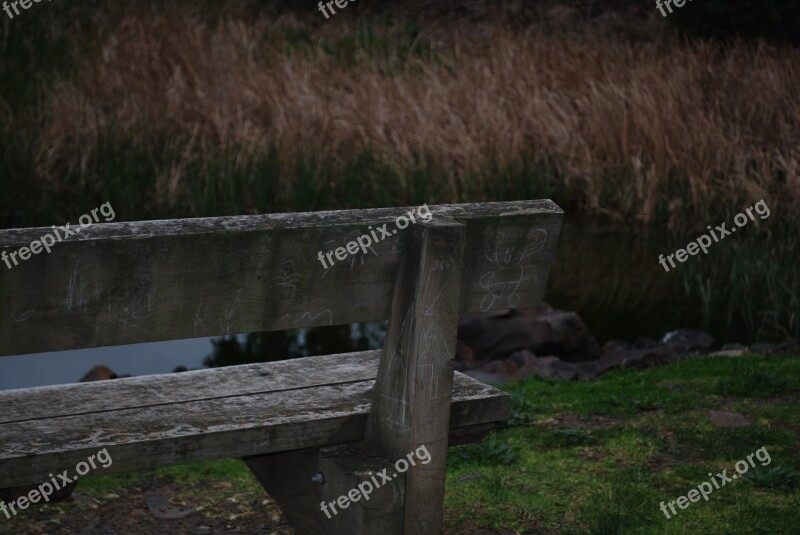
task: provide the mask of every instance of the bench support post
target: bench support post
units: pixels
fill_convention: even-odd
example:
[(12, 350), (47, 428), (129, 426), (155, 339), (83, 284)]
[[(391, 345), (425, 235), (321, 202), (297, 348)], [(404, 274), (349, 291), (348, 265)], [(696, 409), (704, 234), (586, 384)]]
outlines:
[(365, 440), (367, 447), (373, 447), (384, 456), (398, 462), (398, 466), (389, 465), (391, 473), (397, 473), (402, 466), (400, 459), (411, 465), (408, 455), (412, 454), (415, 465), (409, 467), (406, 473), (405, 505), (403, 533), (408, 534), (435, 534), (441, 531), (450, 414), (465, 232), (464, 225), (450, 221), (434, 220), (427, 224), (419, 224), (410, 229), (411, 234), (400, 265), (394, 290), (392, 310), (368, 419)]
[(390, 465), (391, 461), (358, 443), (331, 447), (307, 449), (247, 457), (243, 459), (264, 488), (276, 502), (298, 535), (335, 535), (372, 534), (401, 535), (402, 531), (405, 479), (402, 475), (368, 494), (366, 500), (362, 495), (342, 508), (338, 500), (359, 488), (366, 490), (365, 481), (371, 488), (374, 475)]
[[(391, 313), (363, 443), (332, 448), (311, 449), (244, 458), (247, 465), (282, 509), (298, 534), (353, 534), (380, 533), (388, 535), (436, 534), (441, 531), (455, 353), (465, 233), (464, 224), (440, 220), (416, 225), (408, 230), (409, 236), (396, 279)], [(364, 481), (377, 481), (373, 476), (382, 471), (391, 479), (374, 490), (369, 500), (350, 504), (330, 519), (320, 510), (322, 501), (329, 502), (355, 488)], [(311, 481), (319, 473), (322, 481)]]

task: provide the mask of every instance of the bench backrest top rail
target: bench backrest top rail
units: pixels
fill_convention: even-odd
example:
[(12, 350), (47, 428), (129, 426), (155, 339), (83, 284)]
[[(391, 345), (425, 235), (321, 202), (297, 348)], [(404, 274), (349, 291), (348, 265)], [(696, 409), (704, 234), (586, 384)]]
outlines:
[[(399, 263), (408, 235), (396, 226), (396, 219), (411, 212), (419, 222), (427, 212), (416, 207), (369, 209), (97, 224), (80, 230), (78, 235), (55, 244), (49, 254), (43, 252), (9, 268), (0, 262), (0, 356), (197, 337), (384, 320), (390, 316), (392, 294)], [(550, 200), (523, 201), (429, 206), (431, 219), (456, 220), (467, 226), (460, 300), (462, 312), (479, 312), (541, 303), (563, 216), (563, 211)], [(50, 227), (0, 230), (0, 253), (12, 253), (53, 232)], [(365, 248), (325, 268), (317, 256), (346, 245), (364, 235), (381, 239)], [(384, 225), (388, 235), (377, 230)]]

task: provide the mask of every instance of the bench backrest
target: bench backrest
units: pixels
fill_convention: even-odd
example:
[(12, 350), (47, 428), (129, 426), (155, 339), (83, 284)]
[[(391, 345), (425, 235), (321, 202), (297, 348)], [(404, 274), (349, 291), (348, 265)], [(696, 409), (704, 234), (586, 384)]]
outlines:
[[(79, 234), (56, 244), (49, 255), (43, 252), (9, 269), (0, 262), (0, 356), (249, 332), (279, 330), (389, 319), (398, 267), (410, 233), (395, 227), (396, 218), (418, 207), (408, 207), (101, 224), (81, 229)], [(432, 220), (452, 220), (465, 224), (463, 267), (460, 286), (460, 312), (477, 312), (538, 304), (542, 299), (563, 216), (562, 210), (550, 200), (429, 206)], [(376, 229), (384, 224), (391, 235), (325, 269), (317, 255), (341, 247), (363, 235), (382, 236)], [(53, 231), (50, 227), (0, 230), (0, 252), (11, 253)]]

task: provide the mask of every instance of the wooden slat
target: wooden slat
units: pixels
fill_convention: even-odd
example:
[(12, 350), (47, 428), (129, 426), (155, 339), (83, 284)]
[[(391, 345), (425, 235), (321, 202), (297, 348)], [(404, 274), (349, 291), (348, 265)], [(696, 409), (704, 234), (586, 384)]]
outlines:
[(333, 385), (375, 379), (381, 350), (299, 358), (290, 360), (207, 369), (157, 376), (142, 376), (103, 381), (0, 391), (0, 424), (21, 421), (95, 413), (108, 410), (110, 398), (114, 410), (150, 407), (181, 402), (209, 400), (218, 398), (292, 390), (324, 385)]
[[(113, 459), (112, 467), (95, 473), (123, 472), (211, 459), (244, 456), (359, 441), (363, 438), (374, 379), (197, 400), (195, 394), (190, 401), (153, 405), (149, 401), (150, 391), (165, 392), (158, 383), (168, 380), (182, 396), (193, 391), (202, 394), (205, 386), (200, 374), (184, 373), (144, 378), (132, 394), (139, 400), (122, 409), (109, 409), (110, 400), (118, 400), (116, 389), (125, 379), (58, 387), (45, 387), (7, 392), (3, 407), (29, 406), (32, 400), (52, 409), (54, 414), (63, 414), (62, 406), (78, 402), (83, 391), (93, 391), (94, 408), (92, 413), (23, 420), (0, 424), (0, 488), (43, 482), (49, 472), (73, 471), (75, 464), (105, 447)], [(508, 395), (470, 378), (456, 373), (450, 419), (451, 428), (462, 428), (507, 420), (509, 411)], [(353, 376), (357, 377), (377, 367), (372, 351), (351, 365)], [(214, 374), (240, 376), (239, 369), (223, 368), (210, 371)], [(274, 365), (300, 362), (299, 360), (255, 365), (266, 373)], [(305, 361), (303, 369), (315, 365)]]
[[(9, 269), (0, 262), (0, 356), (248, 332), (267, 331), (388, 319), (399, 258), (409, 233), (401, 230), (373, 246), (366, 255), (353, 255), (325, 270), (317, 257), (317, 252), (334, 249), (384, 223), (391, 232), (396, 217), (417, 207), (98, 224), (81, 230), (79, 235), (55, 244), (50, 254), (41, 253)], [(485, 311), (540, 303), (564, 213), (550, 200), (494, 203), (430, 206), (433, 220), (452, 218), (466, 225), (465, 263), (461, 293), (461, 311)], [(48, 228), (0, 230), (0, 252), (11, 253), (52, 231)]]
[(421, 533), (437, 533), (441, 531), (445, 478), (450, 399), (452, 390), (464, 241), (464, 226), (459, 223), (431, 222), (413, 229), (399, 270), (382, 359), (379, 367), (365, 441), (389, 458), (402, 458), (421, 447), (426, 447), (430, 460), (425, 466), (419, 464), (410, 468), (406, 475), (405, 505), (403, 533), (410, 535)]

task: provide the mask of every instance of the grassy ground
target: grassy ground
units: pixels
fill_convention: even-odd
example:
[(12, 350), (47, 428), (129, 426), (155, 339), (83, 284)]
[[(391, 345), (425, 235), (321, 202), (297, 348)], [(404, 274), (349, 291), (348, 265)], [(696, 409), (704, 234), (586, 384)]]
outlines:
[[(612, 372), (591, 383), (531, 380), (508, 387), (514, 399), (511, 425), (487, 438), (481, 444), (450, 448), (445, 509), (447, 533), (624, 534), (800, 534), (800, 358), (751, 356), (733, 359), (721, 357), (692, 359), (660, 370)], [(124, 533), (191, 532), (201, 526), (214, 532), (291, 533), (241, 461), (228, 460), (164, 469), (148, 473), (86, 478), (77, 489), (86, 496), (81, 503), (51, 505), (39, 510), (28, 510), (10, 522), (0, 522), (0, 533), (65, 533), (80, 530), (89, 525), (127, 527)], [(744, 478), (733, 481), (713, 492), (707, 502), (692, 503), (668, 521), (658, 507), (661, 501), (673, 501), (724, 469), (733, 475), (735, 462), (765, 447), (772, 461), (764, 465), (757, 459)], [(173, 504), (202, 508), (182, 520), (153, 520), (144, 501), (151, 494), (171, 495)], [(752, 424), (742, 428), (716, 428), (708, 417), (711, 409), (743, 414)]]
[[(489, 527), (511, 527), (527, 533), (585, 533), (596, 534), (641, 533), (687, 534), (692, 533), (799, 533), (800, 521), (795, 513), (800, 505), (800, 362), (795, 358), (750, 357), (732, 361), (726, 358), (697, 359), (659, 370), (643, 372), (617, 372), (592, 383), (528, 381), (513, 387), (515, 427), (504, 430), (482, 444), (453, 450), (448, 483), (448, 520), (455, 525), (470, 520)], [(734, 482), (713, 492), (708, 502), (694, 503), (668, 521), (658, 507), (661, 501), (675, 500), (708, 479), (707, 473), (732, 472), (735, 462), (765, 446), (773, 462), (750, 469), (751, 480)], [(732, 411), (745, 415), (753, 425), (734, 429), (715, 428), (709, 421), (709, 409)], [(466, 480), (471, 473), (481, 474), (480, 478)]]

